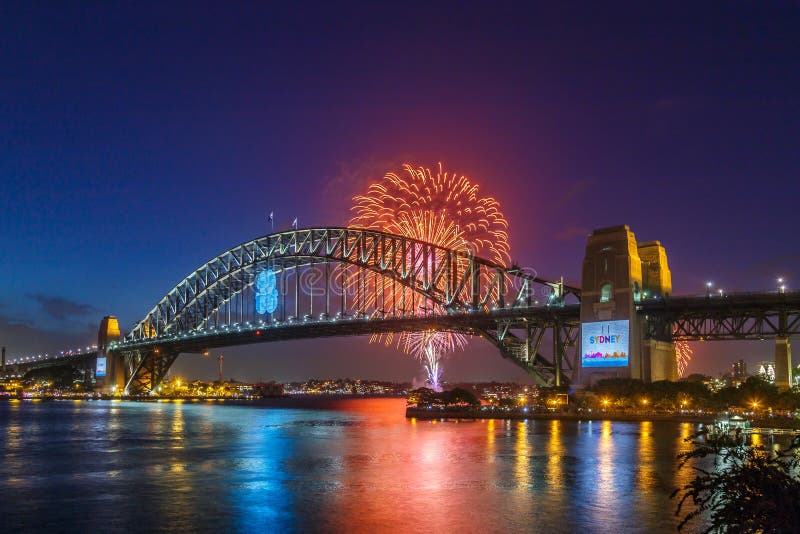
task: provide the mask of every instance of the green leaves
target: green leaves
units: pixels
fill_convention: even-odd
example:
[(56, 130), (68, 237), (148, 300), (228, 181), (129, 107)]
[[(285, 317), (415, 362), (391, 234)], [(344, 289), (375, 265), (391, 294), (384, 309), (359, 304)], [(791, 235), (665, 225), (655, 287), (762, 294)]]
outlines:
[(735, 433), (711, 434), (703, 430), (687, 439), (694, 446), (693, 450), (678, 455), (679, 469), (692, 468), (697, 474), (689, 483), (673, 492), (672, 498), (680, 497), (675, 514), (686, 513), (678, 527), (678, 531), (697, 520), (706, 524), (705, 533), (752, 532), (774, 533), (797, 532), (800, 528), (800, 481), (800, 437), (795, 437), (789, 446), (784, 448), (745, 444), (746, 437), (737, 429)]

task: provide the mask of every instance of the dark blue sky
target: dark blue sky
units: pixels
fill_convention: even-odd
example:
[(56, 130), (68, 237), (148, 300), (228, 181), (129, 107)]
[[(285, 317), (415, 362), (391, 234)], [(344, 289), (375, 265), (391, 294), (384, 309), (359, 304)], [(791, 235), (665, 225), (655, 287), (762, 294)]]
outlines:
[[(444, 2), (395, 5), (376, 3), (267, 4), (3, 2), (0, 11), (0, 340), (14, 355), (92, 340), (100, 317), (115, 313), (127, 329), (189, 271), (234, 244), (265, 233), (270, 209), (284, 227), (297, 215), (301, 226), (346, 223), (351, 196), (404, 161), (432, 166), (438, 163), (469, 176), (501, 201), (509, 221), (513, 259), (547, 276), (578, 280), (585, 237), (592, 228), (627, 223), (641, 240), (659, 239), (666, 246), (676, 293), (697, 293), (708, 278), (728, 290), (771, 289), (778, 274), (800, 283), (795, 221), (800, 163), (800, 4), (793, 2), (742, 2), (681, 3)], [(358, 339), (265, 345), (226, 351), (226, 376), (286, 379), (338, 375), (411, 379), (418, 367), (406, 357)], [(479, 341), (445, 365), (447, 379), (523, 379), (523, 373), (500, 359), (486, 342)], [(772, 357), (772, 344), (698, 344), (692, 370), (714, 372), (740, 356), (751, 361)], [(182, 358), (177, 369), (187, 375), (214, 376), (214, 364)]]

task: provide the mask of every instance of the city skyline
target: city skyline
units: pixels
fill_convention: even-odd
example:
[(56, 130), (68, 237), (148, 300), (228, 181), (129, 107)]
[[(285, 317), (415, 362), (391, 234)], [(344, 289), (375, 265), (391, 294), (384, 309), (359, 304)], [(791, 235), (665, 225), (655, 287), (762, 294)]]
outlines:
[[(37, 353), (92, 342), (101, 316), (113, 313), (126, 330), (188, 272), (230, 246), (269, 232), (268, 215), (274, 212), (276, 229), (288, 228), (296, 217), (302, 226), (346, 224), (353, 195), (405, 161), (431, 167), (439, 163), (466, 175), (499, 200), (510, 222), (511, 259), (549, 278), (578, 282), (585, 237), (595, 227), (629, 223), (640, 241), (659, 239), (667, 249), (675, 294), (703, 294), (707, 280), (726, 291), (775, 290), (778, 275), (792, 288), (799, 278), (795, 233), (784, 217), (797, 205), (798, 63), (787, 43), (796, 42), (797, 10), (779, 5), (756, 12), (746, 6), (708, 3), (686, 21), (678, 10), (646, 6), (579, 14), (564, 8), (506, 6), (478, 20), (476, 7), (399, 11), (372, 5), (354, 19), (332, 7), (307, 16), (273, 7), (244, 7), (218, 14), (209, 6), (188, 12), (172, 4), (145, 15), (125, 6), (98, 6), (79, 11), (21, 5), (7, 7), (2, 58), (10, 75), (3, 89), (3, 131), (0, 236), (7, 291), (0, 297), (0, 341), (13, 354)], [(417, 362), (394, 347), (367, 344), (366, 338), (302, 341), (225, 349), (226, 365), (237, 378), (295, 380), (333, 374), (409, 381), (420, 375)], [(445, 380), (525, 380), (525, 374), (480, 339), (447, 360)], [(773, 343), (692, 343), (696, 354), (687, 371), (711, 374), (743, 356), (750, 363), (772, 357)], [(176, 372), (214, 375), (216, 368), (187, 355), (177, 359)], [(395, 45), (412, 21), (420, 38)], [(383, 27), (358, 22), (383, 17), (396, 21)], [(467, 38), (471, 30), (480, 34), (480, 44)], [(618, 18), (613, 34), (603, 23)]]

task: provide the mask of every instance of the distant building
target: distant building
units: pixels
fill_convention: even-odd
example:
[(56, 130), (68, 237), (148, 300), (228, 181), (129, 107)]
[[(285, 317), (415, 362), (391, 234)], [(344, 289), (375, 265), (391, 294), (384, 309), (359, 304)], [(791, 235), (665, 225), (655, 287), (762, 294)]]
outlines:
[(775, 369), (774, 362), (770, 361), (762, 361), (757, 363), (757, 372), (756, 374), (765, 380), (770, 383), (775, 383)]
[(733, 379), (747, 379), (747, 369), (746, 362), (740, 358), (739, 360), (733, 363), (731, 371)]

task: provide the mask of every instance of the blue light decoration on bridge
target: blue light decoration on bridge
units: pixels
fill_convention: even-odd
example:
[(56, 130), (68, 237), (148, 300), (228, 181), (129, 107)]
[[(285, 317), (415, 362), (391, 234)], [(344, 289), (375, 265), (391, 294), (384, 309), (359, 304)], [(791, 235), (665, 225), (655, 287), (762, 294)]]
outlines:
[(591, 322), (581, 324), (581, 349), (582, 353), (581, 362), (582, 367), (624, 367), (629, 365), (629, 320), (624, 320)]
[(278, 303), (278, 294), (276, 282), (276, 276), (273, 270), (269, 268), (258, 273), (256, 277), (255, 284), (256, 289), (255, 296), (255, 307), (258, 314), (272, 313), (277, 309)]
[(98, 377), (106, 377), (106, 367), (107, 361), (106, 357), (97, 357), (96, 367), (96, 371), (95, 376)]

